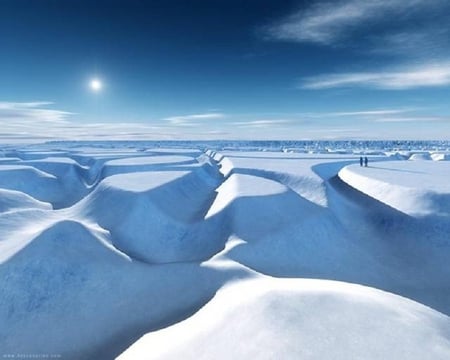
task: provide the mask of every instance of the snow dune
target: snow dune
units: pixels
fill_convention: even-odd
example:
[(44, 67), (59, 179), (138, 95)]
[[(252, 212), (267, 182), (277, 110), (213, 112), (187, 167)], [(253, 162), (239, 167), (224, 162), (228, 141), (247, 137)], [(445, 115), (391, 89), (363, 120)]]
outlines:
[(90, 227), (77, 221), (61, 220), (34, 234), (22, 234), (22, 239), (18, 239), (18, 233), (12, 241), (22, 241), (20, 248), (16, 247), (14, 255), (1, 261), (2, 295), (0, 305), (0, 316), (2, 320), (0, 331), (0, 350), (6, 354), (52, 354), (71, 359), (110, 359), (122, 351), (142, 333), (180, 321), (211, 298), (220, 284), (237, 274), (230, 272), (223, 274), (212, 268), (200, 267), (198, 263), (151, 267), (133, 261), (110, 245), (107, 231)]
[(389, 162), (376, 163), (367, 168), (354, 165), (343, 168), (339, 173), (340, 178), (354, 188), (392, 207), (409, 215), (428, 215), (433, 214), (437, 215), (450, 216), (450, 183), (448, 179), (450, 172), (450, 162), (445, 161), (441, 162), (426, 161), (419, 164), (407, 161), (393, 161)]
[(205, 215), (216, 194), (215, 187), (219, 184), (221, 177), (214, 169), (204, 168), (210, 166), (194, 167), (189, 170), (154, 171), (110, 176), (103, 180), (91, 194), (70, 210), (110, 231), (113, 244), (134, 258), (151, 263), (162, 263), (199, 260), (206, 260), (224, 247), (224, 240), (216, 237), (217, 229), (203, 221)]
[(366, 287), (344, 283), (320, 280), (262, 278), (255, 280), (234, 283), (220, 290), (214, 299), (190, 319), (166, 329), (146, 335), (120, 356), (118, 360), (145, 359), (338, 359), (447, 359), (450, 351), (450, 318), (424, 306), (401, 297)]
[(32, 208), (45, 209), (52, 209), (51, 204), (37, 200), (31, 196), (27, 194), (20, 191), (0, 189), (0, 213), (2, 213), (20, 209), (28, 209)]
[(450, 154), (448, 153), (442, 153), (436, 152), (431, 154), (431, 158), (436, 161), (449, 161), (450, 159)]
[(328, 151), (323, 154), (237, 151), (205, 151), (189, 148), (154, 148), (136, 144), (81, 145), (77, 143), (4, 150), (0, 170), (0, 278), (3, 287), (0, 302), (0, 354), (58, 354), (67, 359), (158, 358), (300, 358), (314, 359), (333, 358), (442, 359), (450, 357), (450, 291), (448, 287), (450, 252), (447, 179), (450, 172), (446, 161), (397, 161), (376, 151), (367, 169), (358, 167), (359, 154)]
[[(321, 178), (313, 169), (317, 162), (318, 156), (314, 154), (290, 154), (270, 153), (264, 152), (258, 153), (238, 152), (224, 152), (219, 155), (215, 154), (215, 159), (221, 163), (221, 170), (225, 177), (234, 173), (245, 174), (265, 178), (276, 181), (286, 186), (306, 199), (321, 206), (326, 206), (327, 199), (325, 185)], [(345, 163), (354, 162), (354, 156), (347, 155), (330, 157), (320, 156), (320, 160), (322, 164), (333, 163), (340, 159)]]
[[(222, 214), (228, 222), (229, 234), (239, 238), (243, 242), (226, 253), (228, 257), (257, 271), (269, 275), (285, 277), (320, 277), (361, 281), (360, 274), (347, 270), (365, 266), (365, 262), (369, 261), (336, 220), (329, 210), (305, 199), (289, 188), (279, 182), (256, 176), (234, 173), (217, 189), (218, 195), (206, 217)], [(374, 273), (363, 272), (370, 278), (378, 276)], [(327, 252), (323, 252), (323, 248), (327, 248)]]

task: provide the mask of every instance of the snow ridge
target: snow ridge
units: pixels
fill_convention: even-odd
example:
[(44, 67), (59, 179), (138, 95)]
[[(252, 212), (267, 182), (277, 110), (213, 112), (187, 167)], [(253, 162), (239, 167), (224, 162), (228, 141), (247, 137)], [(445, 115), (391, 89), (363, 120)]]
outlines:
[(449, 190), (445, 145), (419, 156), (412, 150), (394, 149), (395, 143), (379, 144), (371, 150), (369, 168), (359, 167), (360, 147), (350, 152), (346, 146), (283, 144), (274, 151), (248, 151), (270, 149), (263, 143), (249, 143), (237, 150), (225, 142), (204, 150), (204, 144), (180, 144), (175, 148), (138, 143), (55, 143), (0, 151), (0, 276), (3, 286), (0, 308), (0, 351), (10, 354), (58, 354), (67, 359), (134, 359), (213, 358), (312, 359), (333, 358), (444, 359), (450, 357), (450, 292), (448, 288), (450, 251)]

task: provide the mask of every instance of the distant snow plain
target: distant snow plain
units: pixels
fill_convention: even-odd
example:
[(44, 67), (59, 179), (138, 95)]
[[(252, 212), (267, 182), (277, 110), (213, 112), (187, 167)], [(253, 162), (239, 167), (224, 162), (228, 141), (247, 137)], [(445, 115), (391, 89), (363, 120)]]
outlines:
[[(284, 149), (277, 151), (245, 151), (241, 149), (173, 148), (148, 147), (137, 144), (86, 144), (67, 143), (0, 148), (0, 355), (4, 357), (39, 357), (73, 359), (366, 359), (450, 359), (450, 165), (448, 151), (385, 152)], [(359, 157), (369, 153), (369, 167), (359, 166)]]

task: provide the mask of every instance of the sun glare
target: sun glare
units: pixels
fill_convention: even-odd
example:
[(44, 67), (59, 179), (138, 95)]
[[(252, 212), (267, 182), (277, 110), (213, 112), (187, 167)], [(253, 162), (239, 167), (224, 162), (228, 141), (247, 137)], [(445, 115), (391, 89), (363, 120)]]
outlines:
[(102, 87), (102, 84), (100, 80), (98, 79), (92, 79), (90, 83), (90, 88), (94, 91), (100, 91)]

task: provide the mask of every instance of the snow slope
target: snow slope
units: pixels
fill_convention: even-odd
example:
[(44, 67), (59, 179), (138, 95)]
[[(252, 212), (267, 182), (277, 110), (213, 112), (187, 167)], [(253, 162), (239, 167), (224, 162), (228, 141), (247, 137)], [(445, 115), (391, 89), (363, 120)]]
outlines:
[[(56, 355), (69, 359), (111, 359), (123, 353), (122, 358), (210, 358), (322, 358), (331, 353), (338, 358), (368, 358), (424, 358), (428, 353), (437, 359), (449, 357), (450, 271), (450, 222), (445, 210), (448, 170), (445, 161), (391, 161), (395, 158), (371, 155), (370, 167), (362, 169), (357, 165), (360, 152), (326, 150), (323, 154), (236, 151), (204, 151), (194, 148), (168, 148), (129, 143), (69, 144), (39, 145), (3, 150), (0, 165), (0, 263), (2, 290), (0, 304), (0, 354)], [(398, 203), (421, 215), (412, 217), (390, 205), (380, 189), (371, 193), (350, 183), (361, 177), (369, 184), (384, 181), (387, 173), (403, 167), (406, 177), (395, 176), (389, 187), (423, 188), (434, 202), (428, 207), (418, 200)], [(350, 180), (340, 176), (348, 171)], [(136, 345), (126, 349), (148, 332)]]
[[(0, 330), (0, 347), (2, 354), (37, 354), (58, 356), (65, 359), (110, 359), (122, 351), (141, 334), (149, 330), (165, 326), (181, 320), (205, 303), (222, 283), (236, 275), (233, 271), (223, 274), (207, 267), (201, 267), (197, 264), (176, 264), (152, 267), (129, 259), (126, 255), (113, 248), (108, 240), (108, 233), (71, 220), (61, 220), (33, 234), (17, 234), (9, 241), (20, 242), (8, 258), (2, 257), (0, 271), (2, 282), (2, 296), (0, 300), (0, 316), (2, 323)], [(4, 245), (2, 241), (2, 254), (5, 254)]]
[(151, 263), (161, 263), (200, 260), (205, 260), (223, 248), (224, 240), (216, 236), (217, 230), (202, 220), (215, 196), (215, 189), (221, 177), (206, 165), (187, 169), (131, 173), (110, 176), (103, 180), (91, 194), (75, 206), (73, 211), (106, 229), (110, 232), (114, 245), (121, 249), (134, 258)]
[(50, 209), (52, 208), (51, 204), (45, 202), (39, 201), (32, 197), (22, 192), (13, 190), (0, 189), (0, 213), (2, 213), (20, 209), (30, 209), (34, 208), (43, 209)]
[(219, 291), (215, 298), (196, 314), (186, 321), (143, 337), (117, 359), (121, 360), (156, 359), (342, 359), (392, 359), (398, 360), (447, 359), (450, 352), (450, 318), (431, 309), (407, 299), (377, 290), (352, 284), (320, 280), (262, 278), (229, 285)]
[(317, 164), (319, 158), (321, 164), (326, 165), (321, 168), (332, 172), (333, 165), (337, 162), (341, 165), (355, 162), (355, 156), (350, 154), (329, 156), (312, 154), (277, 153), (269, 152), (226, 152), (214, 153), (214, 159), (220, 161), (222, 174), (227, 177), (232, 173), (252, 175), (273, 180), (281, 183), (308, 200), (322, 206), (326, 206), (327, 199), (325, 185), (322, 179), (314, 169)]
[(445, 161), (440, 162), (428, 161), (413, 162), (405, 161), (393, 161), (389, 162), (377, 163), (366, 168), (353, 165), (343, 168), (339, 173), (340, 178), (354, 188), (398, 210), (410, 215), (428, 215), (433, 214), (437, 215), (450, 216), (450, 183), (448, 179), (450, 172), (450, 163)]

